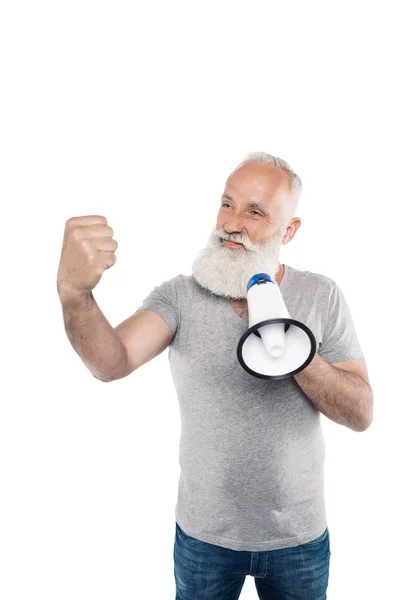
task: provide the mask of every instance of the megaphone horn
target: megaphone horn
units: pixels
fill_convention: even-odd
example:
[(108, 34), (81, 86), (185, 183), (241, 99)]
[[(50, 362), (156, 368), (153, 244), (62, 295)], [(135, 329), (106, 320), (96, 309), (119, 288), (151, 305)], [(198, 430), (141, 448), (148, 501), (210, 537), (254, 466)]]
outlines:
[(312, 360), (316, 351), (316, 340), (311, 330), (303, 323), (291, 318), (283, 299), (278, 285), (267, 273), (258, 273), (251, 277), (247, 285), (247, 299), (249, 319), (249, 328), (240, 338), (237, 348), (237, 355), (240, 365), (250, 374), (265, 379), (276, 380), (288, 378), (302, 371)]

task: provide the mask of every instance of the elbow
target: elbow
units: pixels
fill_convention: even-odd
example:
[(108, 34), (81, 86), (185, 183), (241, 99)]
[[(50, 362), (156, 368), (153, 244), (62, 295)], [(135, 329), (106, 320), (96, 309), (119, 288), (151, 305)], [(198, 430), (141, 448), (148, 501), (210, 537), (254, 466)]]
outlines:
[(125, 363), (121, 364), (113, 372), (105, 374), (106, 373), (101, 373), (92, 371), (93, 376), (100, 381), (107, 383), (115, 381), (123, 378), (130, 374), (133, 369), (128, 369)]
[(372, 416), (364, 425), (362, 429), (361, 430), (361, 431), (365, 431), (371, 426), (372, 422)]
[(359, 425), (357, 428), (353, 429), (358, 432), (363, 432), (367, 430), (371, 425), (373, 420), (372, 411), (362, 420), (361, 420)]
[(371, 426), (373, 419), (373, 396), (370, 386), (369, 388), (370, 392), (366, 406), (361, 417), (359, 427), (355, 431), (362, 432), (367, 430)]
[(367, 423), (363, 423), (358, 426), (353, 428), (354, 431), (358, 432), (362, 432), (366, 431), (369, 427), (371, 423), (369, 422)]
[(106, 382), (107, 383), (122, 379), (128, 375), (130, 373), (124, 372), (120, 372), (114, 374), (110, 376), (99, 376), (95, 374), (93, 374), (95, 378), (102, 382)]
[(95, 374), (92, 375), (98, 380), (102, 382), (111, 382), (115, 380), (113, 378), (109, 378), (101, 377)]

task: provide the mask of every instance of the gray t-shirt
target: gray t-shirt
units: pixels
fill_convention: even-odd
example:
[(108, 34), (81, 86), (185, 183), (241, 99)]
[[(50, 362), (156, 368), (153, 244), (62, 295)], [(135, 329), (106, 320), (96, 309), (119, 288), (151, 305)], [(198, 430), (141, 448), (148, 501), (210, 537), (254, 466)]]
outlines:
[[(179, 274), (155, 287), (137, 310), (149, 309), (159, 314), (172, 329), (174, 336), (169, 347), (169, 361), (178, 399), (181, 419), (181, 434), (179, 450), (180, 477), (175, 517), (182, 530), (194, 538), (230, 549), (252, 551), (271, 550), (294, 546), (313, 540), (327, 528), (324, 492), (324, 471), (325, 447), (319, 412), (292, 377), (284, 380), (267, 380), (252, 376), (240, 366), (236, 353), (238, 341), (248, 327), (248, 321), (235, 313), (228, 299), (214, 294), (200, 286), (192, 275)], [(347, 303), (337, 283), (323, 275), (287, 266), (279, 288), (291, 317), (305, 323), (315, 335), (318, 353), (330, 363), (343, 361), (363, 356)]]

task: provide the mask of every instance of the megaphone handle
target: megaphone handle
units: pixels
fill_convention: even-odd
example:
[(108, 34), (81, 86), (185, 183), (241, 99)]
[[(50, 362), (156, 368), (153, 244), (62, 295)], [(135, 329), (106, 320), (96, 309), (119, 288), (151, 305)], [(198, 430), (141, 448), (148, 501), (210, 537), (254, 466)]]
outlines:
[[(284, 332), (286, 333), (289, 328), (291, 324), (289, 323), (285, 323), (285, 327)], [(261, 339), (261, 336), (258, 330), (256, 330), (254, 331), (252, 332)]]

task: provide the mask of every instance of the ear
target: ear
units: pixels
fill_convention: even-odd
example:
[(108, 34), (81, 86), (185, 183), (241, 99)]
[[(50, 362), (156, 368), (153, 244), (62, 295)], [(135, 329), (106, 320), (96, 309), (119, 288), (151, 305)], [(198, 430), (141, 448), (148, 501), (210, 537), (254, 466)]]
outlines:
[(291, 219), (290, 223), (288, 224), (286, 232), (284, 237), (282, 241), (282, 245), (284, 245), (290, 242), (293, 238), (296, 232), (301, 225), (302, 222), (300, 218), (296, 217)]

